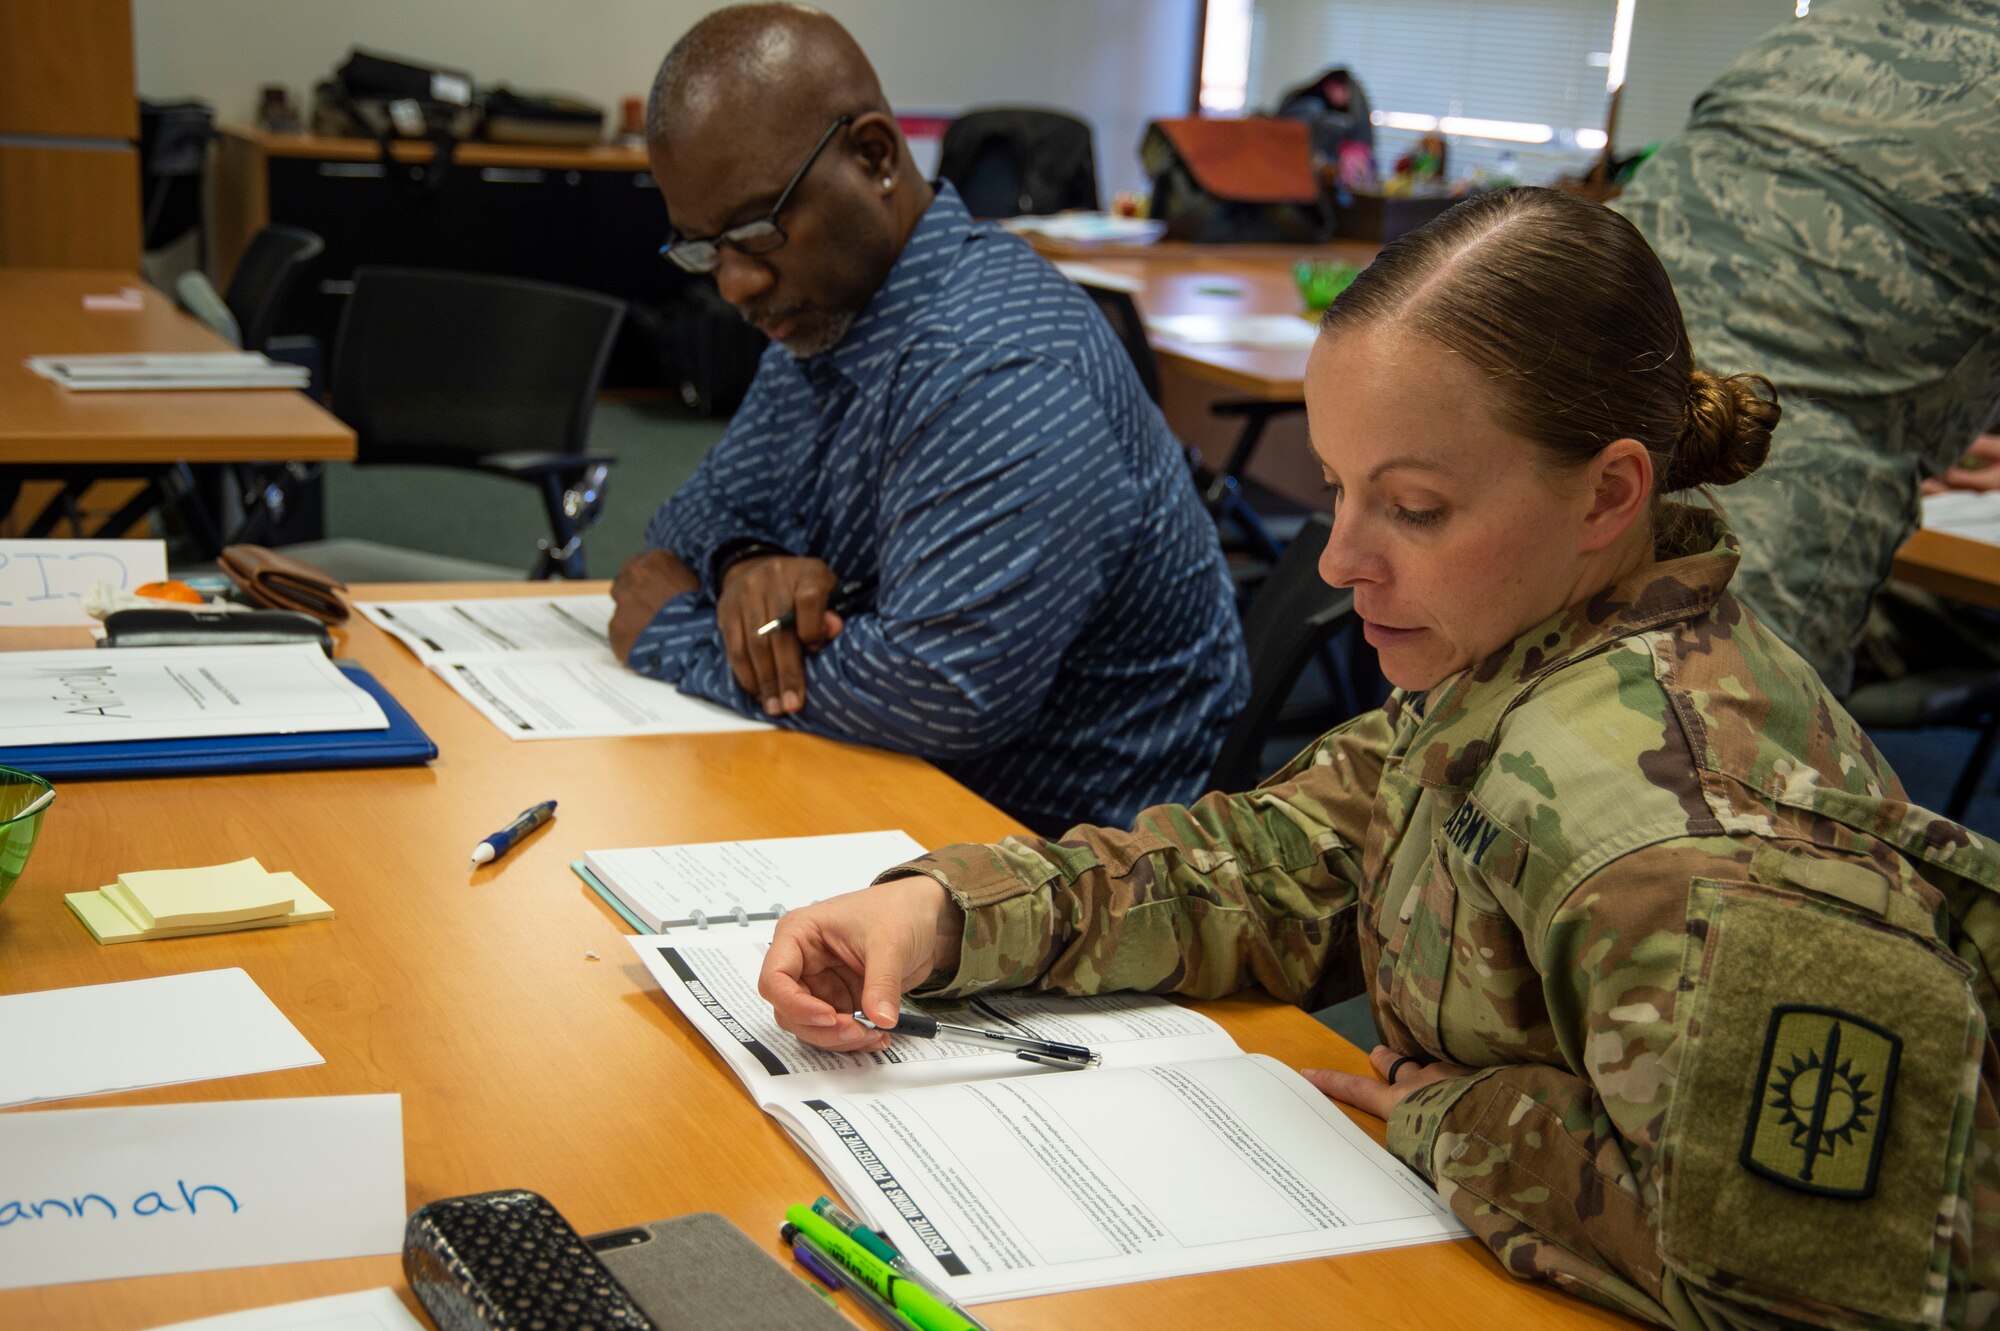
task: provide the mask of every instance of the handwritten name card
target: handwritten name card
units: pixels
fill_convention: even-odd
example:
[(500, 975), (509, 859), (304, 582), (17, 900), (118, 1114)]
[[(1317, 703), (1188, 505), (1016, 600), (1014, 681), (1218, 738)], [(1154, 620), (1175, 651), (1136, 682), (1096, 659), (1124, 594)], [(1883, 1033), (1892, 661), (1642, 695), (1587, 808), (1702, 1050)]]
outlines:
[(400, 1252), (405, 1203), (400, 1096), (358, 1095), (0, 1114), (0, 1288)]
[(82, 609), (82, 597), (100, 582), (128, 592), (145, 583), (163, 580), (166, 576), (164, 543), (156, 540), (22, 540), (0, 540), (0, 626), (89, 625), (95, 623)]

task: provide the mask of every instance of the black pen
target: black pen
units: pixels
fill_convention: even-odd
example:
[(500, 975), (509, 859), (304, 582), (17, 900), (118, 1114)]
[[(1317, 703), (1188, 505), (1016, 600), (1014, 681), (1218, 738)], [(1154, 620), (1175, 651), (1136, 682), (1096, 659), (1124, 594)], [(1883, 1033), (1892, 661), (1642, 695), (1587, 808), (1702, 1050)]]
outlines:
[(1017, 1058), (1046, 1066), (1062, 1068), (1084, 1068), (1099, 1065), (1102, 1056), (1085, 1047), (947, 1023), (909, 1010), (902, 1010), (894, 1028), (881, 1028), (859, 1011), (852, 1014), (862, 1026), (896, 1035), (905, 1035), (971, 1045), (1014, 1053)]
[[(853, 580), (842, 584), (832, 592), (828, 601), (828, 608), (835, 613), (845, 614), (853, 603), (869, 589), (870, 583), (866, 580)], [(756, 629), (756, 636), (763, 637), (784, 628), (795, 628), (797, 612), (795, 606)]]

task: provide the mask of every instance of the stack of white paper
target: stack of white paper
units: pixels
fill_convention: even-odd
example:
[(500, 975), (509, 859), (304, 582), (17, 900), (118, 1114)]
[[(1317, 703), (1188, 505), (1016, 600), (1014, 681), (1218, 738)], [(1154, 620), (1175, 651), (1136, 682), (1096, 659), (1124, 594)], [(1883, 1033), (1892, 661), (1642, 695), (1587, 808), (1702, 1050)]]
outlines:
[(305, 367), (271, 360), (259, 352), (151, 354), (106, 354), (29, 357), (26, 363), (30, 370), (72, 391), (247, 388), (306, 388), (309, 379)]

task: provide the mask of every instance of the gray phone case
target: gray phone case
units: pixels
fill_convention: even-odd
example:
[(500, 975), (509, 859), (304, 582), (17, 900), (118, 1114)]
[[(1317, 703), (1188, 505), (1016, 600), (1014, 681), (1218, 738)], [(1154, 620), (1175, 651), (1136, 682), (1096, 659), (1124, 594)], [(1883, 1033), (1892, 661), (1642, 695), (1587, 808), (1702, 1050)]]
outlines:
[(660, 1331), (851, 1331), (853, 1325), (782, 1263), (767, 1253), (729, 1220), (713, 1212), (701, 1212), (590, 1236), (584, 1241)]

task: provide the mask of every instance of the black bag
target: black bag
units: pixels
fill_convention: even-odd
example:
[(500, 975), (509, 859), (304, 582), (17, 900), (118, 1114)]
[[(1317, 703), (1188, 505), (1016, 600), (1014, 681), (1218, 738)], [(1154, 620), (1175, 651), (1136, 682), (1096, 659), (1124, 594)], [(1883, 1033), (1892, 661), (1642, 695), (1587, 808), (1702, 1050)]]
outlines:
[(562, 146), (587, 146), (596, 144), (602, 136), (605, 111), (596, 104), (562, 94), (519, 92), (503, 84), (488, 88), (484, 94), (484, 136), (491, 141), (518, 144)]
[(333, 77), (317, 86), (313, 130), (324, 135), (373, 138), (377, 141), (386, 178), (400, 182), (408, 178), (396, 169), (391, 144), (397, 139), (428, 139), (436, 150), (416, 181), (419, 191), (437, 190), (447, 178), (457, 143), (477, 130), (481, 114), (471, 77), (463, 72), (415, 63), (355, 48)]
[(1151, 122), (1141, 143), (1141, 162), (1153, 182), (1150, 215), (1165, 221), (1167, 238), (1201, 243), (1317, 243), (1330, 232), (1330, 220), (1313, 170), (1307, 128), (1301, 121), (1255, 117), (1238, 119), (1173, 119)]

